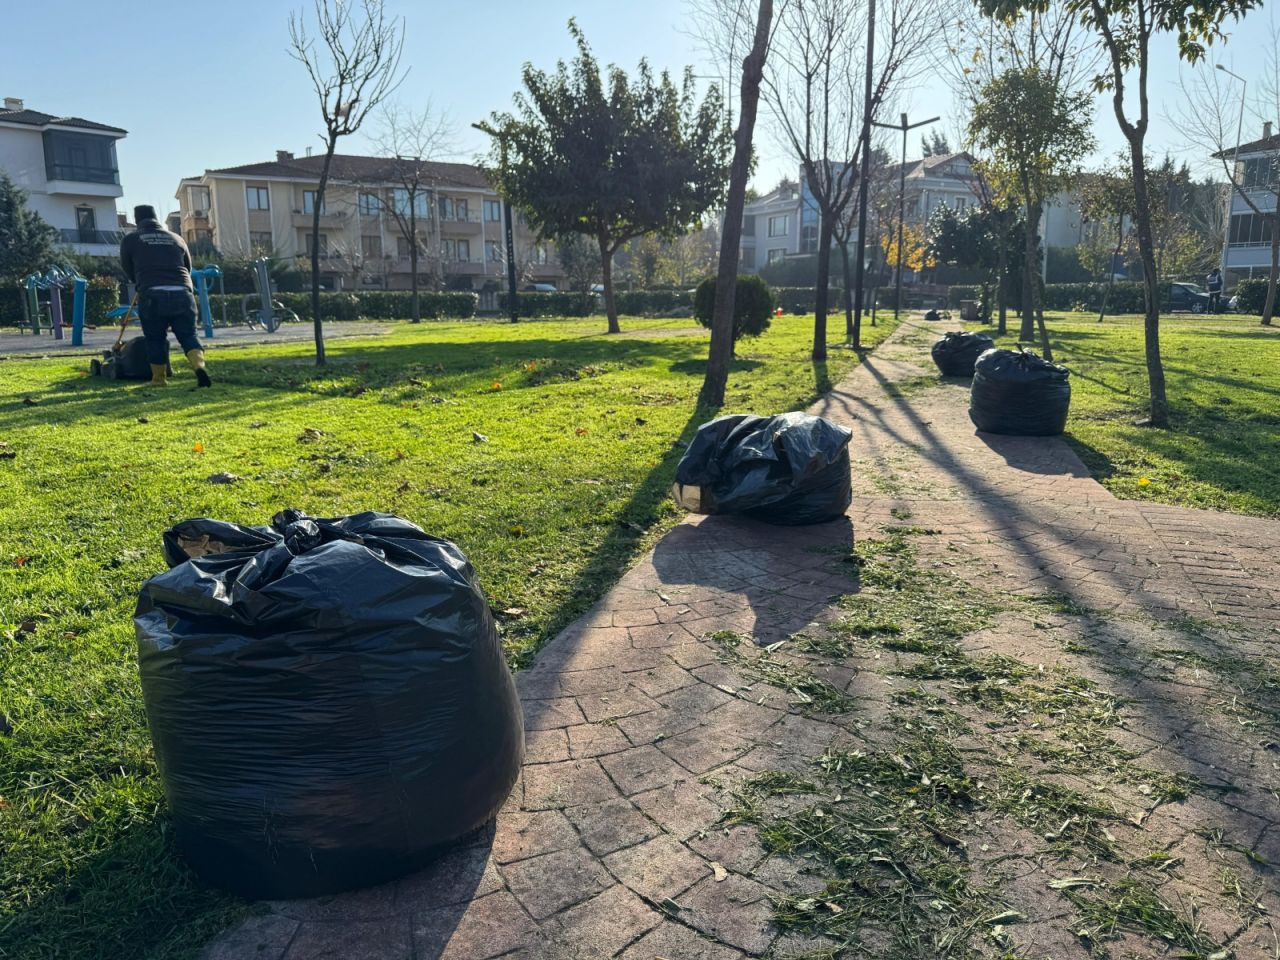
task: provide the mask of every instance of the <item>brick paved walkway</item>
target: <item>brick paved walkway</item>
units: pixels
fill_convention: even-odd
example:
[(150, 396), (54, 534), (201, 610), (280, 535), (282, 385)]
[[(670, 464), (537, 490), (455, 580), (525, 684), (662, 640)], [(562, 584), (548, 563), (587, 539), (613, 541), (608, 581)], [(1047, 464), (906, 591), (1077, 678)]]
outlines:
[[(836, 557), (904, 517), (939, 534), (918, 539), (923, 563), (960, 572), (997, 594), (1060, 595), (1064, 611), (1035, 618), (1008, 616), (964, 644), (1089, 678), (1125, 704), (1124, 722), (1115, 735), (1146, 767), (1191, 775), (1208, 787), (1179, 802), (1156, 802), (1099, 776), (1087, 788), (1138, 811), (1114, 841), (1165, 854), (1163, 897), (1188, 907), (1205, 936), (1237, 958), (1275, 957), (1276, 877), (1264, 861), (1280, 861), (1275, 676), (1266, 655), (1280, 615), (1275, 589), (1280, 522), (1119, 501), (1096, 483), (1064, 441), (977, 436), (966, 418), (966, 384), (923, 384), (931, 328), (908, 324), (814, 410), (853, 427), (855, 499), (848, 522), (791, 530), (729, 518), (690, 518), (670, 533), (585, 617), (546, 647), (518, 681), (526, 712), (529, 745), (522, 780), (491, 833), (420, 874), (379, 888), (321, 900), (277, 904), (216, 940), (204, 960), (611, 958), (638, 960), (788, 956), (831, 945), (779, 931), (772, 922), (774, 898), (822, 891), (825, 880), (812, 860), (768, 854), (753, 828), (718, 824), (734, 783), (765, 769), (796, 769), (831, 745), (866, 746), (883, 740), (895, 682), (879, 653), (808, 664), (825, 683), (860, 699), (857, 713), (829, 717), (807, 712), (788, 689), (745, 678), (705, 634), (732, 629), (766, 645), (841, 616), (833, 598), (855, 588)], [(1067, 893), (1046, 880), (1080, 868), (1045, 856), (1036, 831), (1007, 826), (991, 829), (992, 863), (1001, 859), (1003, 893), (1026, 920), (1003, 933), (1022, 957), (1087, 958)], [(1114, 956), (1164, 956), (1162, 941), (1128, 932), (1104, 947)], [(1227, 662), (1268, 665), (1244, 681), (1213, 673), (1208, 664)], [(1247, 895), (1225, 897), (1227, 870)]]

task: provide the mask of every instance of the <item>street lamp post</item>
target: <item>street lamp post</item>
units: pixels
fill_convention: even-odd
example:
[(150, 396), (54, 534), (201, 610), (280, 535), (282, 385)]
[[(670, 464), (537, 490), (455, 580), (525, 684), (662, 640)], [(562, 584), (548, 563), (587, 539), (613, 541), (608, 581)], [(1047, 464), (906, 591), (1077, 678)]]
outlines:
[[(867, 34), (867, 61), (865, 67), (865, 86), (863, 127), (861, 137), (861, 165), (859, 189), (859, 216), (853, 329), (848, 331), (853, 347), (860, 347), (861, 320), (863, 307), (863, 292), (866, 230), (869, 184), (872, 95), (876, 4), (875, 0), (869, 0)], [(847, 259), (847, 245), (844, 252)]]
[(907, 141), (907, 135), (911, 130), (937, 122), (941, 118), (937, 117), (909, 124), (908, 114), (902, 112), (900, 124), (872, 123), (877, 127), (902, 131), (902, 161), (900, 170), (899, 215), (897, 250), (895, 307), (894, 309), (895, 323), (899, 318), (902, 296), (902, 284), (905, 202), (905, 184)]
[(1236, 188), (1236, 177), (1238, 176), (1239, 154), (1247, 92), (1247, 81), (1219, 63), (1216, 68), (1242, 83), (1241, 102), (1231, 174), (1231, 184), (1229, 188), (1221, 263), (1224, 285), (1227, 269), (1227, 260), (1229, 248), (1231, 230), (1232, 212), (1234, 208)]

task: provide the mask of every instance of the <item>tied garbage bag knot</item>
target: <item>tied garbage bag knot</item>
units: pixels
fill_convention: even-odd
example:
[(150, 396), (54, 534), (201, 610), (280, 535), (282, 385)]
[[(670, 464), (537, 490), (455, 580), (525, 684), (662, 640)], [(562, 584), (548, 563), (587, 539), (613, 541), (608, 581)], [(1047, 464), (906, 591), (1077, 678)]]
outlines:
[(821, 417), (795, 412), (768, 417), (736, 414), (720, 417), (700, 426), (677, 468), (674, 496), (681, 508), (704, 514), (741, 514), (767, 522), (785, 525), (813, 524), (841, 518), (852, 502), (849, 452), (851, 431)]
[(169, 568), (142, 586), (135, 614), (142, 693), (178, 848), (205, 882), (251, 897), (310, 897), (378, 883), (416, 869), (494, 818), (517, 778), (523, 754), (522, 712), (488, 604), (470, 562), (457, 546), (393, 515), (372, 512), (321, 520), (288, 509), (260, 528), (206, 519), (185, 520), (163, 534)]
[(1054, 436), (1064, 431), (1068, 415), (1071, 393), (1068, 369), (1045, 360), (1033, 352), (992, 349), (983, 353), (975, 364), (970, 401), (970, 418), (979, 431), (997, 434), (1031, 436)]

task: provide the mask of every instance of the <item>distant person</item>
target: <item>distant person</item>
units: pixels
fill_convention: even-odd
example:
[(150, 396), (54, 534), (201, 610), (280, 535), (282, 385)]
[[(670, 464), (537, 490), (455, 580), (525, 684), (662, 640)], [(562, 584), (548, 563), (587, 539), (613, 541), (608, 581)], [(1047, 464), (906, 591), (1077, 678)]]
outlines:
[(195, 332), (197, 310), (192, 287), (190, 253), (184, 240), (161, 224), (152, 205), (139, 205), (134, 208), (136, 230), (125, 237), (121, 244), (120, 256), (124, 273), (137, 289), (138, 313), (145, 338), (153, 385), (164, 386), (167, 382), (167, 333), (171, 328), (194, 372), (199, 387), (211, 387), (211, 380), (205, 368), (204, 352)]
[(1219, 268), (1214, 268), (1206, 278), (1206, 287), (1209, 294), (1209, 301), (1208, 310), (1212, 313), (1218, 313), (1221, 309), (1221, 296), (1223, 288), (1223, 278)]

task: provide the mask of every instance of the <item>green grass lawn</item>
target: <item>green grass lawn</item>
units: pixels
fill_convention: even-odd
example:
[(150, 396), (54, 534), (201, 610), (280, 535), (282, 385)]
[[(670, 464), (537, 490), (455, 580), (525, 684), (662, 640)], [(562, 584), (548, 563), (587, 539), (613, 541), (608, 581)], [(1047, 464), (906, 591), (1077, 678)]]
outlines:
[[(1073, 394), (1068, 437), (1096, 477), (1119, 497), (1269, 516), (1280, 515), (1280, 329), (1260, 327), (1256, 317), (1172, 315), (1161, 319), (1161, 343), (1172, 415), (1171, 430), (1155, 430), (1134, 425), (1147, 413), (1148, 398), (1142, 320), (1139, 316), (1109, 317), (1100, 325), (1095, 314), (1055, 313), (1046, 316), (1056, 361), (1070, 367)], [(1011, 335), (999, 343), (1011, 348), (1016, 338), (1016, 319), (1010, 318)]]
[[(688, 321), (624, 320), (622, 336), (602, 336), (603, 319), (558, 322), (397, 325), (386, 337), (331, 341), (329, 368), (317, 373), (307, 344), (210, 350), (215, 390), (195, 393), (185, 370), (167, 391), (86, 378), (84, 359), (0, 360), (0, 932), (0, 958), (181, 957), (243, 907), (201, 887), (173, 855), (165, 838), (165, 815), (139, 695), (131, 614), (139, 584), (162, 567), (160, 532), (177, 520), (201, 515), (258, 524), (286, 506), (324, 517), (373, 509), (397, 513), (461, 545), (479, 570), (515, 662), (586, 609), (676, 514), (667, 496), (682, 443), (711, 411), (695, 409), (708, 338)], [(808, 361), (810, 320), (786, 316), (761, 339), (742, 345), (730, 382), (725, 412), (775, 412), (804, 406), (856, 363), (853, 353), (835, 349), (826, 365)], [(219, 486), (206, 478), (225, 470), (244, 479)], [(890, 329), (868, 329), (873, 344)]]

